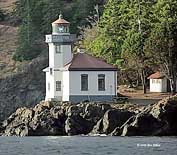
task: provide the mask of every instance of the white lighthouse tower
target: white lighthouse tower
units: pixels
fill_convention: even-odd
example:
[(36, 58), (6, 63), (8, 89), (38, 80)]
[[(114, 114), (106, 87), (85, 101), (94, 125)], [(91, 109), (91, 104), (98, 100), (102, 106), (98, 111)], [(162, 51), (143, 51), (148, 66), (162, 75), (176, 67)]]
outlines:
[(63, 74), (64, 66), (70, 62), (71, 62), (72, 58), (73, 58), (72, 49), (72, 44), (74, 40), (74, 35), (71, 35), (69, 31), (69, 27), (70, 23), (68, 21), (64, 20), (62, 15), (60, 14), (58, 19), (54, 22), (52, 24), (52, 34), (50, 35), (46, 35), (46, 43), (48, 43), (49, 47), (49, 67), (43, 70), (45, 73), (46, 71), (46, 95), (45, 99), (46, 101), (55, 100), (62, 101), (63, 91)]

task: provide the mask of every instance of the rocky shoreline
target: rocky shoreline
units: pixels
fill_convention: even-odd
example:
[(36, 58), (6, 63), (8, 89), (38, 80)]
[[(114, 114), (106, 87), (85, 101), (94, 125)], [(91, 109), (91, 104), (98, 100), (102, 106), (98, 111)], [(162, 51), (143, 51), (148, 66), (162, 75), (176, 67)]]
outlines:
[(70, 136), (75, 135), (93, 135), (102, 134), (114, 136), (177, 136), (177, 95), (162, 100), (155, 104), (147, 106), (134, 105), (130, 104), (117, 104), (95, 103), (84, 103), (74, 104), (70, 103), (50, 102), (46, 102), (42, 101), (33, 108), (20, 108), (7, 119), (0, 124), (0, 135), (5, 136), (62, 136), (66, 135)]

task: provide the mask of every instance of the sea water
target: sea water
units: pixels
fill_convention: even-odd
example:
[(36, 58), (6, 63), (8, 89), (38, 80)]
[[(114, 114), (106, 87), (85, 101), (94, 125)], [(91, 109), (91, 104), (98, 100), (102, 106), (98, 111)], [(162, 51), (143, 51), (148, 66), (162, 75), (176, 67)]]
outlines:
[(132, 155), (136, 154), (141, 155), (177, 155), (177, 137), (112, 137), (106, 136), (100, 137), (102, 136), (91, 137), (83, 136), (63, 137), (57, 136), (59, 137), (0, 137), (0, 155)]

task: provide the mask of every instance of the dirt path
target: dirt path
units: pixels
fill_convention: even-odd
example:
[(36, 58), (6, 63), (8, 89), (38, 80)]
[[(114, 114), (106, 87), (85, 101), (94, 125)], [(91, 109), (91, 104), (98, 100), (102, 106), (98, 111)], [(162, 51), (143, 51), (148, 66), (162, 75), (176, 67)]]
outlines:
[(148, 91), (150, 90), (147, 90), (147, 94), (143, 94), (143, 90), (137, 90), (133, 88), (128, 88), (125, 86), (119, 86), (118, 92), (123, 95), (127, 96), (132, 99), (159, 99), (159, 100), (164, 98), (170, 96), (170, 93), (154, 93)]

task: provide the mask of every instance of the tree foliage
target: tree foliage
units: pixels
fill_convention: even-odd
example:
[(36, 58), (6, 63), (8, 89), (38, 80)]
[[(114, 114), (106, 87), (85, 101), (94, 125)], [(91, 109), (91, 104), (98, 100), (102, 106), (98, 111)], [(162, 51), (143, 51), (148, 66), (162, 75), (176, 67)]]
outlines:
[(29, 60), (36, 57), (38, 55), (39, 55), (42, 50), (43, 49), (40, 49), (39, 43), (43, 38), (44, 35), (51, 32), (51, 23), (58, 18), (58, 14), (59, 15), (61, 11), (65, 18), (71, 22), (71, 33), (79, 33), (78, 28), (78, 26), (82, 25), (86, 25), (89, 24), (87, 20), (86, 21), (86, 17), (93, 13), (94, 7), (94, 5), (98, 3), (102, 4), (102, 0), (51, 0), (17, 0), (15, 9), (14, 10), (14, 14), (16, 21), (15, 23), (19, 23), (20, 27), (19, 32), (19, 37), (18, 44), (19, 46), (14, 56), (14, 59), (17, 60), (21, 61), (25, 60)]
[(151, 56), (153, 57), (155, 63), (158, 64), (161, 70), (166, 76), (170, 81), (171, 89), (173, 93), (176, 91), (177, 62), (177, 1), (175, 0), (158, 0), (157, 4), (155, 5), (153, 15), (154, 15), (154, 19), (153, 28), (151, 34), (147, 43), (147, 46), (151, 52)]
[[(109, 0), (105, 7), (103, 15), (98, 25), (98, 32), (94, 40), (84, 46), (89, 50), (92, 51), (94, 55), (105, 58), (108, 62), (113, 64), (125, 70), (130, 70), (132, 67), (143, 76), (142, 78), (145, 86), (145, 69), (147, 66), (147, 57), (146, 53), (144, 49), (144, 43), (148, 36), (150, 32), (151, 27), (151, 23), (150, 19), (152, 14), (150, 9), (154, 4), (154, 2), (147, 3), (147, 0), (142, 0), (139, 5), (138, 0)], [(138, 20), (142, 21), (139, 26)], [(139, 11), (139, 6), (141, 7)], [(141, 32), (139, 31), (141, 27)]]
[[(86, 38), (84, 42), (87, 50), (93, 51), (93, 54), (106, 59), (107, 61), (112, 63), (125, 70), (132, 70), (132, 68), (140, 74), (142, 78), (142, 83), (145, 85), (146, 78), (149, 68), (155, 68), (159, 65), (159, 70), (162, 71), (171, 82), (171, 90), (175, 92), (175, 87), (177, 64), (177, 21), (177, 1), (175, 0), (119, 0), (109, 0), (105, 7), (105, 9), (100, 21), (98, 24), (97, 30), (95, 34), (95, 38), (90, 41)], [(89, 32), (92, 30), (86, 30)]]

